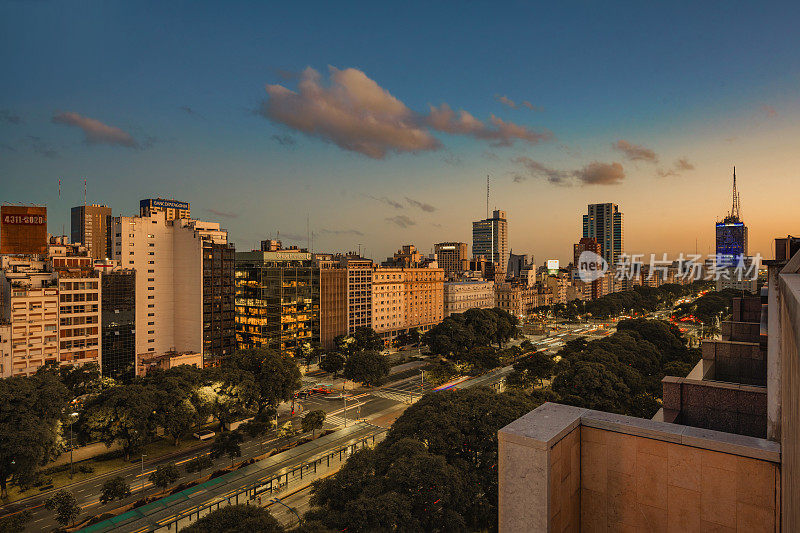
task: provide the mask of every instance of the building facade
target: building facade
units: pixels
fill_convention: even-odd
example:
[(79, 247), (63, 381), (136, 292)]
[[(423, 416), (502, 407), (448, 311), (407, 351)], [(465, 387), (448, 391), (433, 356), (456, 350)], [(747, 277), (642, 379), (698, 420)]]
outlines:
[(93, 204), (73, 207), (71, 211), (71, 243), (80, 243), (86, 246), (90, 257), (97, 259), (111, 258), (111, 235), (109, 230), (112, 224), (112, 213), (111, 208), (104, 205)]
[(400, 334), (416, 328), (421, 333), (426, 332), (433, 326), (441, 322), (444, 317), (444, 271), (439, 268), (411, 268), (377, 267), (373, 271), (372, 292), (373, 309), (372, 314), (373, 320), (371, 326), (384, 340), (388, 347)]
[(494, 210), (491, 218), (473, 222), (473, 243), (472, 254), (473, 258), (482, 256), (496, 265), (496, 271), (504, 275), (506, 271), (506, 263), (508, 256), (508, 225), (505, 211), (499, 210)]
[(372, 311), (372, 305), (373, 261), (354, 254), (348, 254), (337, 258), (341, 266), (347, 270), (347, 333), (352, 334), (358, 327), (372, 327), (373, 322)]
[(154, 199), (144, 199), (140, 201), (140, 217), (147, 217), (159, 213), (165, 213), (166, 220), (185, 219), (190, 219), (190, 204), (186, 202), (169, 199), (156, 198)]
[(583, 216), (583, 238), (594, 238), (600, 247), (600, 254), (612, 269), (624, 251), (623, 213), (619, 211), (619, 205), (611, 203), (603, 203), (601, 204), (589, 204), (587, 214)]
[(485, 309), (495, 307), (495, 299), (494, 282), (485, 280), (471, 280), (467, 281), (446, 281), (443, 286), (444, 304), (444, 318), (455, 313), (462, 313), (468, 309), (477, 308)]
[(447, 279), (456, 279), (469, 269), (469, 264), (468, 249), (467, 243), (459, 242), (444, 242), (434, 244), (434, 250), (439, 268), (443, 269)]
[(47, 252), (47, 208), (43, 206), (31, 206), (1, 205), (0, 210), (0, 254), (43, 254)]
[(241, 349), (264, 347), (294, 356), (300, 354), (303, 344), (320, 342), (319, 306), (320, 302), (320, 270), (313, 263), (311, 254), (306, 251), (297, 249), (269, 251), (236, 252), (235, 276), (236, 334), (237, 347)]
[(232, 243), (222, 242), (206, 239), (203, 243), (203, 356), (205, 366), (216, 366), (221, 359), (234, 353), (236, 349), (235, 326), (235, 247)]
[(102, 375), (121, 380), (127, 380), (133, 378), (136, 373), (136, 271), (132, 269), (124, 269), (118, 268), (103, 273), (101, 277), (101, 290), (102, 298), (101, 319)]
[(320, 264), (320, 343), (323, 349), (330, 350), (334, 347), (334, 337), (347, 334), (347, 321), (348, 295), (347, 291), (348, 271), (332, 263), (328, 263), (324, 266)]

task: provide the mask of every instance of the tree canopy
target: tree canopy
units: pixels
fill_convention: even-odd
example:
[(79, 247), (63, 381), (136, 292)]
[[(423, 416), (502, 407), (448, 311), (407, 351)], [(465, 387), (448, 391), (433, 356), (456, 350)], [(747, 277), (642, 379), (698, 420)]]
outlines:
[(257, 506), (243, 505), (228, 505), (212, 512), (187, 527), (180, 529), (186, 533), (207, 533), (211, 532), (230, 533), (281, 533), (285, 531), (278, 521), (272, 516), (268, 510)]
[(385, 356), (375, 351), (360, 351), (351, 355), (346, 361), (343, 374), (345, 378), (369, 386), (381, 384), (389, 373), (390, 369), (389, 363)]
[(511, 339), (516, 333), (518, 321), (515, 316), (499, 308), (492, 309), (470, 309), (463, 313), (458, 313), (448, 316), (439, 324), (435, 326), (424, 335), (422, 340), (430, 349), (434, 353), (447, 357), (452, 356), (457, 357), (464, 356), (476, 348), (496, 344), (502, 349), (504, 343)]
[(247, 372), (252, 375), (255, 388), (257, 407), (259, 412), (270, 406), (274, 406), (283, 401), (291, 400), (295, 391), (301, 387), (301, 375), (296, 361), (292, 357), (264, 348), (254, 348), (239, 351), (223, 361), (223, 370), (234, 369)]

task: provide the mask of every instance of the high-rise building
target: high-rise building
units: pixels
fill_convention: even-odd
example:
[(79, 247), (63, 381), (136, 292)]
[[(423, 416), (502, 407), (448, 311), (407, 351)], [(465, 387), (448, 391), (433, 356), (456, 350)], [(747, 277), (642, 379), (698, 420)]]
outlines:
[(190, 219), (190, 204), (186, 202), (169, 199), (156, 198), (154, 199), (144, 199), (140, 201), (140, 217), (147, 217), (157, 213), (165, 213), (166, 220), (185, 219)]
[(497, 274), (504, 275), (506, 271), (508, 252), (508, 226), (505, 211), (499, 210), (494, 210), (491, 218), (473, 222), (473, 240), (472, 257), (484, 256), (488, 260), (497, 265)]
[(320, 342), (319, 306), (320, 302), (320, 273), (309, 252), (295, 248), (270, 251), (237, 252), (235, 268), (236, 339), (238, 348), (266, 347), (290, 355), (299, 355), (304, 343)]
[(434, 250), (439, 267), (443, 269), (448, 279), (456, 279), (463, 273), (469, 269), (469, 261), (467, 248), (467, 244), (462, 242), (443, 242), (434, 245)]
[(334, 348), (333, 341), (335, 337), (347, 334), (347, 313), (348, 305), (347, 284), (348, 274), (347, 269), (341, 266), (331, 254), (314, 254), (314, 261), (319, 269), (320, 277), (320, 343), (323, 349), (329, 350)]
[(122, 380), (134, 378), (136, 368), (136, 271), (132, 269), (115, 268), (102, 274), (101, 279), (102, 306), (101, 315), (102, 372), (104, 376)]
[(356, 254), (350, 253), (349, 254), (338, 257), (340, 265), (347, 270), (347, 333), (352, 334), (358, 327), (372, 327), (372, 302), (373, 264), (372, 260), (363, 258)]
[(0, 254), (44, 254), (47, 250), (47, 208), (43, 206), (31, 206), (1, 205), (0, 210)]
[(71, 212), (71, 242), (86, 245), (90, 256), (94, 259), (111, 258), (111, 236), (109, 231), (112, 221), (112, 213), (111, 208), (104, 205), (91, 204), (72, 207)]
[[(214, 282), (206, 288), (204, 276), (206, 265), (204, 255), (208, 242), (227, 244), (227, 232), (216, 223), (180, 218), (168, 220), (166, 211), (156, 211), (145, 217), (114, 217), (114, 230), (113, 257), (121, 268), (136, 269), (136, 345), (137, 363), (143, 355), (151, 356), (169, 353), (203, 353), (204, 346), (205, 304), (206, 295), (213, 299)], [(213, 291), (210, 295), (204, 292), (209, 288)], [(212, 274), (211, 280), (222, 277), (216, 276)], [(213, 304), (209, 311), (213, 313)]]
[(736, 175), (734, 166), (733, 177), (733, 197), (731, 210), (726, 217), (720, 221), (716, 222), (715, 228), (716, 232), (716, 256), (717, 266), (728, 266), (737, 264), (743, 256), (747, 256), (748, 250), (748, 228), (740, 218), (740, 201), (736, 186)]
[(618, 204), (608, 203), (589, 204), (587, 214), (583, 216), (583, 238), (595, 238), (600, 247), (600, 254), (612, 269), (617, 262), (624, 249), (623, 213), (619, 212)]
[(234, 286), (235, 268), (235, 248), (232, 243), (216, 242), (212, 239), (204, 239), (203, 244), (203, 352), (204, 366), (216, 366), (221, 358), (232, 354), (236, 349), (235, 326), (235, 290)]

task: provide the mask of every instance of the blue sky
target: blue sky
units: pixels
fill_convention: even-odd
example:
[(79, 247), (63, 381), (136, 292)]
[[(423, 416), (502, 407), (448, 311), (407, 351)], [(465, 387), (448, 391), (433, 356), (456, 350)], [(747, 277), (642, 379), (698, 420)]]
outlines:
[[(240, 250), (280, 231), (286, 241), (305, 236), (307, 216), (315, 235), (315, 247), (333, 250), (363, 248), (379, 259), (409, 241), (427, 252), (438, 240), (471, 240), (469, 223), (485, 214), (485, 175), (492, 174), (492, 205), (508, 211), (512, 249), (534, 254), (538, 264), (551, 257), (567, 260), (580, 231), (580, 216), (588, 202), (617, 201), (626, 215), (626, 248), (633, 252), (687, 252), (710, 247), (714, 220), (728, 209), (731, 166), (737, 165), (745, 219), (751, 228), (751, 251), (769, 255), (772, 237), (798, 231), (794, 194), (774, 194), (778, 187), (797, 187), (799, 66), (798, 3), (412, 3), (140, 3), (40, 2), (0, 3), (0, 54), (5, 74), (0, 89), (0, 201), (48, 204), (52, 233), (68, 222), (68, 207), (82, 203), (83, 177), (89, 181), (89, 201), (111, 205), (116, 215), (136, 212), (139, 198), (159, 196), (190, 200), (195, 217), (223, 222)], [(298, 95), (301, 74), (308, 66), (320, 75), (317, 87), (338, 103), (331, 66), (353, 76), (348, 99), (373, 82), (380, 95), (390, 94), (404, 110), (385, 119), (394, 129), (376, 152), (346, 144), (376, 134), (368, 127), (361, 133), (314, 114), (307, 104), (318, 102), (302, 93), (298, 106), (264, 87), (280, 85)], [(481, 121), (478, 129), (454, 123), (433, 127), (429, 105), (444, 105)], [(523, 134), (507, 136), (492, 126), (492, 115), (522, 129)], [(416, 136), (410, 149), (395, 134)], [(57, 196), (57, 178), (63, 178), (62, 201)], [(514, 108), (497, 100), (502, 96), (516, 103)]]

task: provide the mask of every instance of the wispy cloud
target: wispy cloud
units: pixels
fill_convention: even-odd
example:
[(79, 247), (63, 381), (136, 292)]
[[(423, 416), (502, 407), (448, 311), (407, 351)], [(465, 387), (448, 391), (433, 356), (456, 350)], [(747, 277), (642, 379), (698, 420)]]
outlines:
[(52, 118), (52, 122), (80, 128), (84, 134), (84, 142), (87, 144), (105, 144), (137, 149), (145, 147), (145, 145), (140, 144), (128, 133), (119, 128), (105, 124), (96, 119), (86, 117), (74, 112), (64, 112), (55, 114)]
[(308, 67), (300, 75), (296, 92), (281, 85), (266, 85), (267, 98), (255, 113), (303, 133), (335, 144), (345, 150), (356, 152), (380, 160), (392, 153), (415, 153), (440, 149), (443, 143), (432, 134), (436, 131), (468, 136), (502, 146), (508, 146), (519, 140), (534, 144), (552, 138), (551, 132), (536, 132), (524, 126), (505, 121), (493, 115), (485, 123), (462, 110), (457, 114), (446, 104), (431, 106), (428, 114), (415, 112), (361, 71), (353, 68), (342, 70), (329, 66), (329, 81), (325, 81), (317, 71)]
[(416, 222), (412, 219), (405, 215), (396, 215), (398, 216), (390, 217), (386, 218), (386, 222), (387, 221), (396, 225), (402, 228), (405, 228), (416, 225)]
[(277, 134), (273, 134), (270, 138), (277, 143), (282, 146), (289, 147), (293, 147), (297, 144), (295, 138), (289, 135), (283, 134), (281, 135)]
[(659, 177), (665, 177), (676, 176), (681, 173), (689, 171), (694, 170), (695, 166), (685, 158), (680, 158), (673, 163), (672, 167), (668, 168), (659, 168), (655, 171)]
[(23, 143), (28, 146), (37, 154), (50, 159), (54, 159), (59, 157), (58, 151), (48, 142), (42, 139), (41, 137), (29, 135), (24, 139)]
[(207, 212), (213, 215), (224, 218), (234, 219), (239, 217), (238, 213), (225, 212), (210, 208), (204, 208)]
[(631, 161), (641, 161), (656, 164), (658, 161), (658, 156), (653, 150), (641, 145), (637, 145), (625, 140), (620, 140), (612, 144), (612, 147), (623, 154), (625, 158)]
[(522, 166), (522, 171), (513, 172), (513, 182), (520, 183), (530, 178), (543, 179), (552, 184), (566, 186), (572, 185), (576, 182), (583, 185), (612, 185), (620, 183), (624, 180), (625, 176), (624, 170), (621, 164), (616, 162), (611, 163), (593, 162), (579, 169), (573, 170), (562, 170), (553, 168), (525, 156), (512, 159), (513, 162)]
[(516, 108), (517, 104), (512, 100), (506, 96), (502, 96), (495, 94), (495, 99), (499, 102), (511, 108)]
[(761, 112), (768, 118), (772, 118), (777, 117), (778, 113), (775, 107), (771, 106), (772, 105), (763, 104), (760, 108)]
[(408, 203), (408, 204), (412, 206), (420, 209), (425, 212), (433, 212), (437, 210), (437, 208), (429, 204), (416, 200), (412, 199), (406, 196), (405, 199)]
[(526, 100), (521, 103), (521, 105), (532, 111), (539, 112), (543, 112), (544, 108), (540, 106), (536, 106), (531, 103), (531, 102)]
[(367, 194), (363, 194), (364, 197), (374, 200), (396, 209), (401, 209), (404, 207), (401, 203), (391, 199), (385, 196), (377, 197)]
[(3, 122), (11, 124), (18, 125), (22, 123), (23, 121), (21, 117), (15, 113), (14, 113), (7, 109), (2, 109), (0, 112), (0, 122)]
[(365, 234), (359, 230), (353, 229), (334, 230), (332, 229), (323, 229), (318, 232), (321, 235), (349, 235), (362, 236)]

